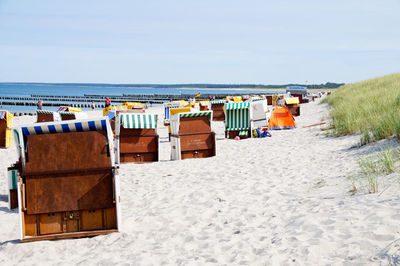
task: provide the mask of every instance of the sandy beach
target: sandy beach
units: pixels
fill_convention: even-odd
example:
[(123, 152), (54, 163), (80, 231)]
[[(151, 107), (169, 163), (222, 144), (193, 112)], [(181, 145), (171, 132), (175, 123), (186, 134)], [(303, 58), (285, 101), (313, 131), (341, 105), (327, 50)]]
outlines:
[[(375, 153), (387, 140), (357, 148), (360, 136), (328, 137), (320, 126), (305, 128), (303, 126), (319, 123), (328, 117), (328, 106), (317, 101), (301, 105), (301, 116), (296, 118), (297, 128), (293, 130), (271, 131), (272, 137), (260, 139), (253, 138), (239, 141), (224, 139), (223, 134), (224, 127), (223, 122), (214, 122), (213, 127), (217, 135), (217, 157), (170, 162), (170, 144), (167, 137), (167, 130), (163, 125), (163, 107), (150, 107), (148, 112), (159, 114), (159, 132), (161, 139), (161, 162), (146, 164), (124, 164), (120, 166), (122, 226), (119, 233), (88, 238), (26, 243), (19, 243), (18, 211), (9, 211), (7, 207), (7, 183), (6, 168), (17, 160), (16, 147), (0, 150), (0, 264), (5, 265), (48, 264), (72, 265), (76, 264), (182, 265), (384, 265), (390, 262), (400, 263), (400, 219), (399, 172), (387, 176), (379, 193), (369, 194), (361, 189), (354, 195), (350, 194), (351, 184), (348, 177), (358, 172), (357, 158), (362, 155)], [(14, 125), (32, 123), (36, 117), (14, 117)], [(93, 111), (88, 116), (101, 115), (101, 111)]]

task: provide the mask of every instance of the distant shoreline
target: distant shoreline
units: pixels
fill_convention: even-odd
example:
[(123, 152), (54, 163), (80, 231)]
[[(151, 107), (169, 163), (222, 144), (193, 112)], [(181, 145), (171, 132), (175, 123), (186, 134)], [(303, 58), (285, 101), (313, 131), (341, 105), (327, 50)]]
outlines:
[(292, 84), (274, 85), (252, 84), (213, 84), (209, 83), (169, 84), (125, 84), (91, 83), (51, 83), (29, 82), (0, 82), (0, 85), (29, 85), (52, 86), (63, 86), (86, 87), (93, 87), (97, 86), (101, 87), (130, 88), (144, 88), (167, 89), (183, 89), (181, 90), (189, 89), (208, 90), (206, 89), (225, 90), (235, 90), (233, 89), (242, 90), (279, 90), (286, 89), (287, 86), (305, 86), (309, 89), (335, 89), (345, 84), (343, 83), (334, 83), (328, 82), (324, 84)]

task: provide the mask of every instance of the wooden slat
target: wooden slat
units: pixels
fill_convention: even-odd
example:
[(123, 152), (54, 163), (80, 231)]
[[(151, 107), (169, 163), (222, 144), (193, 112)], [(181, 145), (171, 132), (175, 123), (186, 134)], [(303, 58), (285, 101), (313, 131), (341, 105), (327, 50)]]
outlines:
[(22, 239), (21, 242), (23, 243), (35, 241), (48, 240), (65, 239), (70, 238), (87, 237), (91, 236), (104, 235), (118, 232), (118, 230), (117, 229), (114, 229), (110, 230), (99, 230), (95, 231), (79, 232), (70, 233), (58, 234), (54, 234), (42, 236), (28, 237)]
[(120, 153), (137, 153), (156, 152), (158, 147), (157, 136), (121, 136), (120, 141)]

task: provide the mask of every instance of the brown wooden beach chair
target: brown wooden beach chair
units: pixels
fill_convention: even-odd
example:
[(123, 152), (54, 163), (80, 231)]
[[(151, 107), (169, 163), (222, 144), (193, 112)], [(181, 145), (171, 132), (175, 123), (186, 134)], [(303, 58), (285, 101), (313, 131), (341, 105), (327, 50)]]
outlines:
[(157, 132), (157, 115), (153, 114), (145, 114), (141, 112), (122, 111), (120, 112), (116, 112), (115, 121), (116, 144), (117, 150), (117, 161), (123, 163), (132, 162), (139, 163), (159, 161), (159, 136)]
[(211, 129), (212, 111), (206, 111), (200, 112), (179, 113), (171, 117), (171, 159), (176, 160), (192, 158), (202, 158), (214, 156), (216, 155), (216, 148), (215, 133)]
[(92, 236), (117, 232), (119, 227), (119, 183), (113, 150), (112, 132), (107, 118), (100, 119), (53, 122), (23, 126), (16, 128), (20, 158), (22, 166), (19, 175), (18, 194), (21, 228), (21, 242), (31, 241)]
[(223, 121), (225, 120), (224, 105), (224, 104), (228, 102), (227, 100), (216, 100), (210, 102), (211, 109), (213, 112), (213, 121)]

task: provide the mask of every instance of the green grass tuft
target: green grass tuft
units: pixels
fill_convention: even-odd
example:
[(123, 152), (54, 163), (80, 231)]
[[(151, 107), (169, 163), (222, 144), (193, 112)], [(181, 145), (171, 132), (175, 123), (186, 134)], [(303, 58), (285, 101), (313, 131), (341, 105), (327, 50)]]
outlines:
[(338, 89), (324, 101), (332, 105), (331, 115), (333, 123), (333, 133), (338, 136), (357, 133), (361, 133), (361, 144), (365, 144), (382, 139), (394, 136), (400, 139), (400, 73), (398, 73), (343, 86)]

